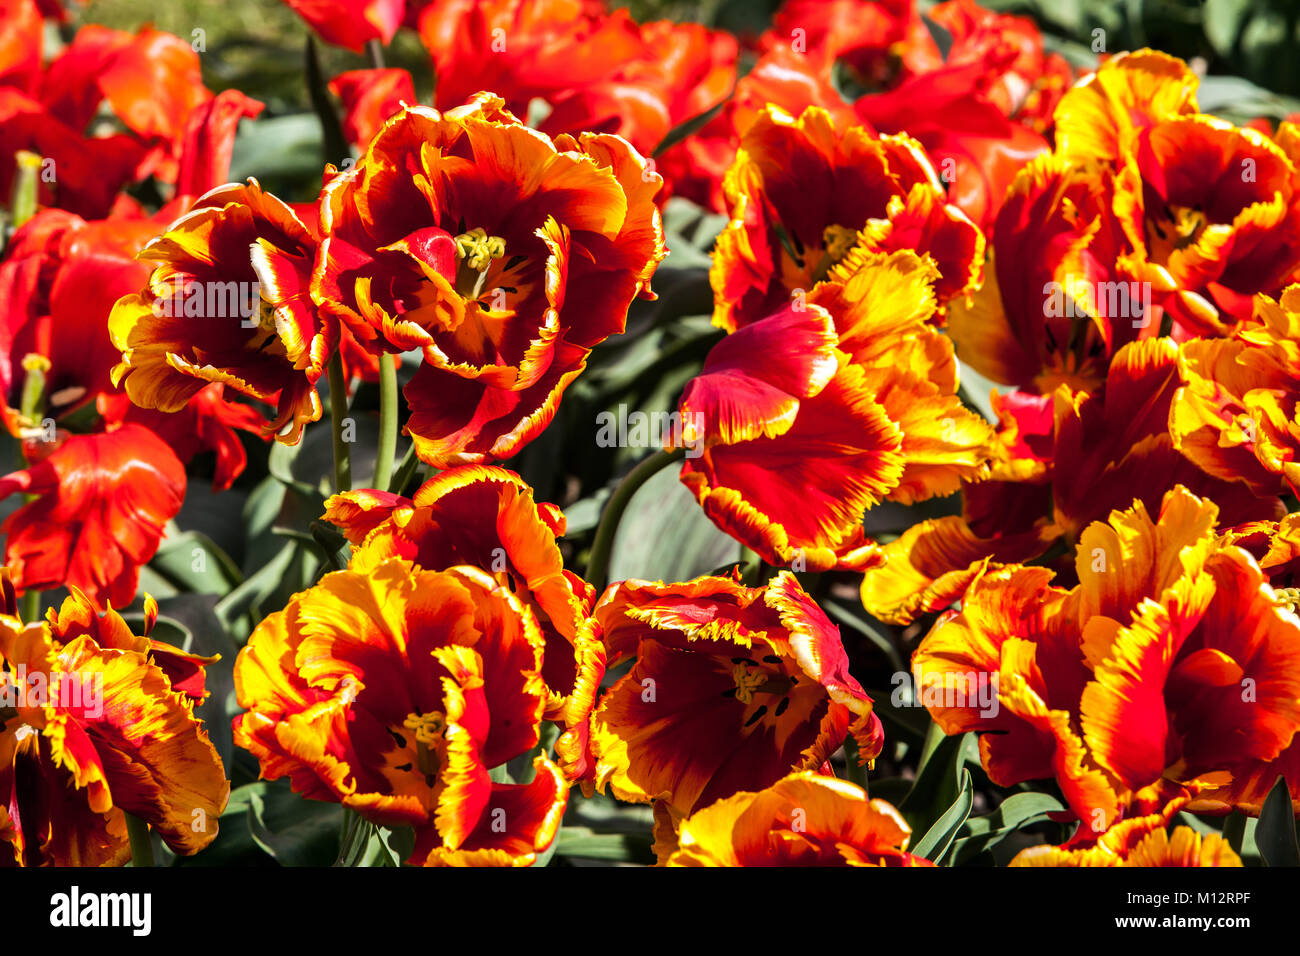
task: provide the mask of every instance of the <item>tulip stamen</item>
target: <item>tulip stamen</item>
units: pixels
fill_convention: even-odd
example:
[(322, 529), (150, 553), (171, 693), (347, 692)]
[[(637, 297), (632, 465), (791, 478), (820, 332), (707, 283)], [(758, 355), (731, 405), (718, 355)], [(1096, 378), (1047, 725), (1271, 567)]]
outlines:
[(1147, 237), (1152, 262), (1165, 263), (1173, 252), (1187, 248), (1198, 240), (1208, 224), (1208, 220), (1204, 212), (1197, 207), (1189, 208), (1164, 206), (1162, 219), (1152, 219), (1147, 222), (1150, 232)]
[(491, 236), (480, 227), (457, 235), (454, 239), (457, 255), (460, 262), (455, 285), (456, 291), (467, 298), (476, 299), (482, 295), (488, 270), (493, 262), (504, 257), (506, 253), (506, 244), (504, 239), (498, 236)]
[(1278, 599), (1278, 606), (1286, 610), (1293, 612), (1300, 612), (1300, 588), (1294, 587), (1276, 588), (1275, 593)]
[(744, 663), (737, 663), (732, 670), (732, 677), (736, 687), (736, 698), (747, 705), (752, 702), (754, 694), (766, 682), (766, 676), (760, 670), (752, 668)]
[(760, 693), (781, 696), (789, 692), (793, 685), (793, 680), (782, 675), (777, 675), (758, 667), (747, 661), (740, 661), (733, 666), (731, 675), (735, 685), (734, 691), (729, 690), (726, 696), (733, 696), (744, 704), (752, 703), (755, 695)]
[(403, 721), (403, 726), (414, 734), (416, 744), (417, 766), (428, 780), (436, 777), (439, 767), (437, 744), (442, 740), (446, 727), (445, 715), (439, 711), (434, 711), (427, 714), (410, 713)]
[(842, 260), (857, 242), (858, 235), (855, 230), (836, 224), (825, 227), (823, 234), (824, 252), (813, 273), (812, 280), (814, 284), (823, 281), (832, 267)]

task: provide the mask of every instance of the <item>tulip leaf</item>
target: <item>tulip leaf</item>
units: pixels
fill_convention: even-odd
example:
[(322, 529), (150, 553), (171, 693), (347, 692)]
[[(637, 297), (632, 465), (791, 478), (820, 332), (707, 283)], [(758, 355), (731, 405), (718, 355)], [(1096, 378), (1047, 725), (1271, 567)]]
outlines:
[(651, 154), (656, 157), (660, 156), (679, 143), (700, 130), (721, 112), (734, 93), (734, 87), (725, 97), (708, 109), (699, 114), (688, 119), (670, 130)]
[(1295, 817), (1289, 788), (1286, 779), (1280, 776), (1263, 804), (1255, 834), (1255, 841), (1265, 865), (1272, 867), (1300, 867), (1300, 844), (1297, 840)]
[(958, 800), (962, 785), (964, 769), (968, 748), (974, 745), (974, 737), (970, 734), (945, 736), (937, 724), (931, 724), (913, 787), (898, 808), (914, 833), (927, 833), (935, 824)]
[[(270, 611), (273, 602), (269, 599), (287, 582), (291, 581), (290, 570), (304, 553), (300, 543), (290, 542), (270, 561), (230, 592), (216, 604), (214, 611), (228, 633), (242, 641), (250, 632), (241, 625), (240, 619), (248, 616), (255, 622), (263, 618), (262, 608), (265, 603)], [(290, 593), (299, 589), (291, 586)]]
[(917, 855), (937, 863), (942, 861), (953, 840), (968, 818), (974, 803), (973, 783), (969, 771), (963, 768), (960, 770), (961, 778), (957, 797), (951, 806), (945, 811), (918, 842), (912, 852)]
[(385, 828), (381, 831), (385, 836), (386, 842), (389, 850), (398, 865), (410, 858), (415, 849), (415, 833), (414, 828), (407, 826)]
[(268, 454), (268, 469), (270, 474), (287, 486), (309, 497), (321, 497), (328, 488), (329, 477), (332, 473), (333, 438), (329, 428), (308, 429), (302, 441), (292, 446), (276, 443), (272, 444)]
[(223, 595), (243, 581), (243, 576), (235, 562), (206, 535), (193, 531), (185, 531), (166, 540), (150, 562), (150, 568), (175, 588), (192, 593)]
[(340, 867), (394, 867), (399, 865), (385, 843), (381, 828), (352, 811), (345, 809), (343, 827), (340, 835), (339, 854), (333, 866)]
[(678, 479), (679, 466), (675, 464), (656, 473), (632, 496), (615, 535), (609, 574), (609, 582), (633, 578), (652, 580), (686, 581), (722, 564), (740, 561), (740, 545), (710, 521), (691, 493)]
[(264, 865), (268, 857), (284, 866), (325, 866), (334, 861), (338, 848), (338, 836), (343, 819), (341, 806), (329, 802), (308, 800), (293, 793), (286, 779), (274, 781), (260, 780), (234, 789), (221, 816), (218, 835), (212, 844), (194, 856), (177, 858), (175, 865), (183, 866)]
[(586, 827), (572, 827), (566, 826), (559, 831), (554, 843), (554, 856), (575, 857), (614, 862), (641, 863), (653, 863), (652, 839), (649, 833), (626, 832), (614, 833), (599, 833)]
[(323, 572), (345, 569), (349, 564), (351, 549), (348, 541), (333, 525), (322, 521), (312, 521), (310, 528), (310, 538), (320, 549), (324, 556), (326, 567), (322, 568)]
[(708, 211), (684, 197), (674, 196), (664, 206), (663, 223), (669, 260), (674, 268), (696, 267), (707, 270), (711, 261), (709, 253), (718, 235), (729, 221), (726, 216)]
[[(232, 181), (242, 181), (251, 175), (265, 181), (278, 178), (300, 180), (316, 177), (318, 184), (321, 172), (322, 138), (320, 120), (311, 113), (298, 113), (242, 122), (234, 145), (229, 176)], [(334, 161), (339, 164), (349, 154), (342, 152)]]
[(258, 846), (283, 866), (319, 866), (328, 863), (331, 850), (331, 843), (339, 828), (342, 808), (334, 804), (324, 804), (328, 813), (314, 807), (309, 811), (305, 805), (311, 803), (292, 794), (274, 797), (275, 791), (268, 791), (266, 795), (256, 792), (251, 793), (246, 813), (249, 831)]
[(1205, 35), (1218, 54), (1226, 57), (1232, 54), (1236, 46), (1240, 35), (1249, 17), (1254, 0), (1204, 0), (1203, 17)]
[(323, 162), (341, 166), (351, 156), (340, 118), (328, 89), (328, 82), (320, 62), (315, 38), (309, 33), (305, 51), (306, 80), (310, 99), (320, 125), (322, 156)]
[(1049, 813), (1063, 810), (1061, 802), (1049, 794), (1028, 791), (1011, 795), (1002, 802), (994, 812), (984, 816), (969, 818), (953, 844), (950, 865), (961, 865), (972, 862), (982, 853), (991, 849), (1012, 834), (1029, 825), (1047, 820)]

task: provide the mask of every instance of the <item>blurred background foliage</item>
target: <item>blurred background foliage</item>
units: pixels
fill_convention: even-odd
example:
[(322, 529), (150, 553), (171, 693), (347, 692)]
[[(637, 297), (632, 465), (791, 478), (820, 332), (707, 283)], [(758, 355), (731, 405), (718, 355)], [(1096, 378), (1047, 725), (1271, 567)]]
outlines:
[[(1300, 109), (1300, 59), (1292, 53), (1300, 46), (1300, 0), (982, 0), (985, 7), (1032, 17), (1044, 31), (1045, 44), (1082, 67), (1093, 66), (1098, 36), (1108, 53), (1150, 45), (1184, 58), (1206, 74), (1200, 96), (1201, 108), (1239, 123), (1261, 116), (1276, 120)], [(129, 30), (149, 24), (202, 44), (204, 79), (213, 90), (235, 87), (267, 104), (256, 136), (242, 136), (237, 144), (232, 179), (255, 174), (264, 185), (288, 199), (310, 201), (319, 185), (319, 127), (310, 107), (304, 67), (308, 29), (286, 4), (270, 0), (91, 0), (77, 19)], [(767, 27), (780, 0), (633, 0), (613, 7), (625, 7), (640, 20), (663, 18), (700, 22), (754, 39)], [(387, 64), (410, 70), (420, 102), (431, 102), (434, 72), (416, 33), (402, 29), (386, 53)], [(320, 44), (318, 54), (326, 77), (369, 65), (363, 56)], [(918, 0), (922, 11), (934, 5), (934, 0)]]
[[(1203, 58), (1208, 74), (1241, 77), (1272, 92), (1300, 98), (1300, 57), (1293, 55), (1300, 46), (1300, 0), (983, 0), (982, 5), (1000, 11), (1032, 16), (1046, 32), (1049, 46), (1090, 52), (1095, 29), (1105, 30), (1108, 52), (1150, 45), (1186, 59)], [(204, 59), (210, 85), (221, 88), (236, 85), (278, 110), (303, 101), (300, 53), (307, 29), (286, 5), (269, 0), (93, 0), (84, 9), (80, 20), (131, 30), (145, 23), (187, 37), (195, 27), (206, 31), (208, 51), (222, 54)], [(639, 20), (663, 18), (704, 23), (754, 37), (766, 27), (779, 0), (634, 0), (610, 5), (627, 8)], [(406, 30), (398, 38), (389, 60), (415, 68), (417, 82), (429, 83), (427, 65), (417, 38)], [(327, 71), (364, 65), (361, 58), (333, 48), (322, 53)], [(921, 0), (921, 10), (933, 5), (932, 0)]]

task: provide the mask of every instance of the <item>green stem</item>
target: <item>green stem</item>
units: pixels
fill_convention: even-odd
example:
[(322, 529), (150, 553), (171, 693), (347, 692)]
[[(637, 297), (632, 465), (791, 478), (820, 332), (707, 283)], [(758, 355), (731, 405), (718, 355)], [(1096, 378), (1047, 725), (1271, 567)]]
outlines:
[(148, 824), (143, 820), (127, 812), (125, 816), (134, 867), (151, 867), (155, 865), (152, 841)]
[(349, 443), (344, 440), (343, 433), (344, 423), (348, 410), (347, 388), (340, 354), (336, 352), (329, 364), (328, 371), (330, 410), (333, 440), (334, 484), (336, 492), (351, 491), (351, 468)]
[(25, 150), (19, 150), (16, 154), (16, 170), (11, 189), (11, 217), (14, 228), (20, 227), (35, 215), (38, 205), (38, 181), (42, 160), (40, 156)]
[[(43, 429), (43, 417), (45, 409), (46, 375), (51, 366), (50, 360), (41, 354), (29, 353), (22, 358), (22, 368), (26, 371), (20, 402), (20, 417), (25, 424)], [(38, 621), (41, 613), (41, 600), (39, 590), (27, 587), (19, 604), (20, 619), (28, 624)], [(38, 500), (39, 495), (29, 493), (23, 496), (27, 504)]]
[(846, 778), (861, 787), (865, 792), (868, 788), (867, 769), (859, 763), (859, 752), (856, 739), (850, 735), (845, 738), (844, 746), (846, 765)]
[(598, 592), (602, 592), (608, 582), (609, 565), (615, 533), (630, 500), (637, 490), (653, 475), (674, 462), (684, 458), (685, 449), (677, 449), (670, 451), (658, 451), (637, 465), (623, 480), (611, 497), (603, 513), (597, 528), (586, 571), (586, 579)]
[(20, 601), (19, 616), (23, 623), (28, 624), (36, 622), (40, 619), (41, 611), (41, 604), (40, 591), (30, 587), (24, 593)]
[(372, 68), (381, 69), (385, 68), (385, 62), (383, 50), (383, 46), (378, 39), (370, 39), (366, 45), (366, 49)]
[(395, 367), (389, 355), (383, 355), (380, 361), (380, 421), (377, 457), (372, 487), (383, 490), (388, 488), (391, 480), (397, 440), (398, 399), (397, 376)]

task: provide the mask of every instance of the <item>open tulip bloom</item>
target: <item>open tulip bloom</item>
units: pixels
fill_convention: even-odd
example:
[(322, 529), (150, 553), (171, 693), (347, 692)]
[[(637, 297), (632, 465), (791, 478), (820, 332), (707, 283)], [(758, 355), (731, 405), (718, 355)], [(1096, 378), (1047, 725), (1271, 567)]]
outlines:
[(1246, 3), (1178, 13), (1138, 3), (1110, 34), (1074, 0), (1051, 25), (965, 0), (799, 0), (617, 6), (604, 0), (245, 0), (236, 13), (185, 0), (188, 37), (136, 21), (140, 4), (0, 1), (0, 866), (783, 867), (1300, 867), (1300, 100), (1272, 21)]

